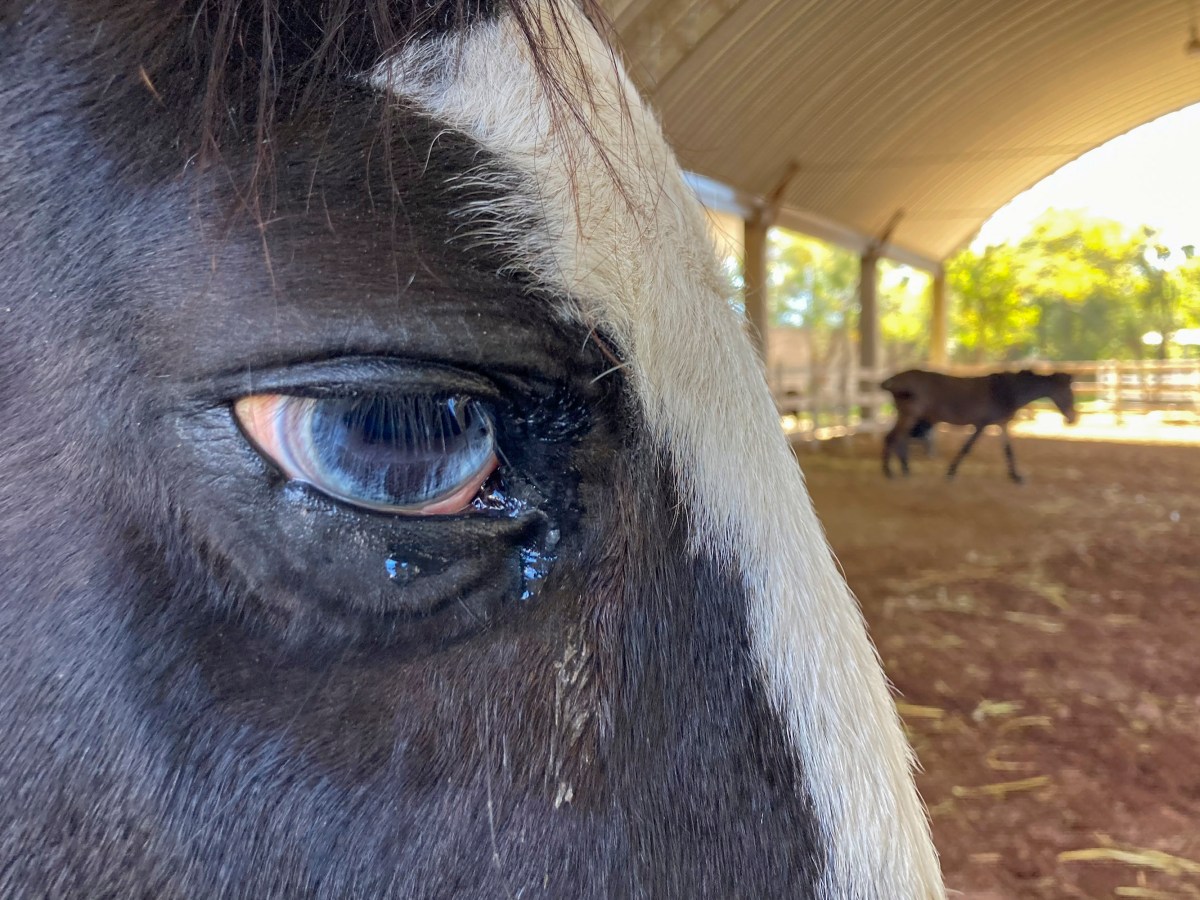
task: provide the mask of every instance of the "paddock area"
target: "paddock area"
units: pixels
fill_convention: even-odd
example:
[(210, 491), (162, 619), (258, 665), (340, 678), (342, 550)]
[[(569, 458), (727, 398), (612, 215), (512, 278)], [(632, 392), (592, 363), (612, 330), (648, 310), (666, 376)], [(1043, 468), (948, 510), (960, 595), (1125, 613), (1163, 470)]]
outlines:
[(1200, 897), (1200, 616), (1197, 550), (1200, 540), (1200, 446), (1088, 442), (1018, 436), (1014, 447), (1028, 483), (1015, 487), (1007, 479), (999, 440), (982, 438), (952, 484), (941, 474), (962, 433), (941, 432), (937, 459), (927, 461), (915, 445), (912, 478), (887, 482), (879, 471), (879, 437), (865, 435), (799, 446), (797, 452), (838, 558), (863, 605), (924, 772), (919, 778), (950, 888), (969, 900)]

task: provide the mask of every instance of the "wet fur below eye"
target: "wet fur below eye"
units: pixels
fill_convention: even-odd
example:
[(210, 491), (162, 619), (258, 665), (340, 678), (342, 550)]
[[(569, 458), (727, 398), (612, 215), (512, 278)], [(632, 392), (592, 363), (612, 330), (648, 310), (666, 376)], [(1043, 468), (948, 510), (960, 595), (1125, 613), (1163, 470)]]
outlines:
[(233, 407), (239, 423), (259, 450), (290, 479), (307, 484), (333, 498), (368, 509), (399, 514), (431, 515), (455, 513), (466, 509), (497, 465), (495, 433), (491, 418), (479, 403), (471, 399), (372, 394), (351, 398), (315, 398), (276, 394), (258, 394), (240, 399)]

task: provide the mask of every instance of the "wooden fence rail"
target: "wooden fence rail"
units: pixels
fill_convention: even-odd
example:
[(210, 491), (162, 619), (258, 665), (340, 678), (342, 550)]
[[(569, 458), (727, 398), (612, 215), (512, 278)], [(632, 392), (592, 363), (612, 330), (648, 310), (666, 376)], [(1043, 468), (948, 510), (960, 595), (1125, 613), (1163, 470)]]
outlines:
[[(777, 365), (768, 374), (768, 381), (786, 429), (799, 439), (819, 439), (860, 431), (879, 431), (891, 414), (890, 395), (880, 389), (878, 384), (892, 372), (870, 372), (852, 364), (814, 373), (810, 367)], [(1127, 414), (1176, 413), (1184, 420), (1200, 421), (1200, 359), (1163, 361), (1071, 361), (1036, 363), (1007, 368), (1030, 368), (1038, 372), (1067, 371), (1073, 375), (1078, 410), (1083, 415), (1102, 413), (1114, 415), (1119, 424)], [(940, 370), (953, 375), (980, 375), (1005, 367), (954, 365)]]

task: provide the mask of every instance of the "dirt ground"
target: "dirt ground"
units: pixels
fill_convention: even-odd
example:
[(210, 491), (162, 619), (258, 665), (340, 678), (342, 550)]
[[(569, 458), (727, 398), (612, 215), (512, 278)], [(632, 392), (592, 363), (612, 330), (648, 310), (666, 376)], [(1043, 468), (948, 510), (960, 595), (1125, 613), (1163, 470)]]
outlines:
[(1200, 898), (1200, 447), (1056, 441), (1023, 436), (1014, 445), (1028, 483), (1017, 487), (1007, 480), (998, 438), (982, 438), (952, 484), (941, 477), (948, 457), (963, 437), (953, 431), (937, 435), (938, 459), (926, 462), (915, 445), (913, 477), (886, 482), (878, 469), (878, 438), (865, 436), (798, 448), (798, 456), (838, 557), (863, 606), (924, 771), (919, 779), (950, 888), (973, 900), (1008, 898)]

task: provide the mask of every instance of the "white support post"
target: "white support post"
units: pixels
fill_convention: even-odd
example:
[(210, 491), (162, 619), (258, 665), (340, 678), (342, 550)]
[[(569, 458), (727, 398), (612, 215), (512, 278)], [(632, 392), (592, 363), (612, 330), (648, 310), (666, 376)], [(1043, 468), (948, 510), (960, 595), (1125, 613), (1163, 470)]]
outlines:
[(863, 423), (873, 422), (877, 413), (874, 403), (866, 399), (867, 393), (878, 390), (881, 342), (879, 329), (877, 295), (878, 251), (870, 247), (860, 258), (859, 307), (859, 393), (863, 398), (860, 403)]
[(768, 226), (760, 214), (744, 220), (744, 266), (743, 270), (745, 311), (751, 334), (765, 367), (768, 363), (767, 346), (769, 334), (769, 315), (767, 289), (767, 242)]
[(946, 289), (946, 276), (944, 266), (939, 265), (932, 273), (930, 286), (931, 294), (931, 308), (929, 363), (934, 368), (944, 367), (947, 362), (948, 316)]

